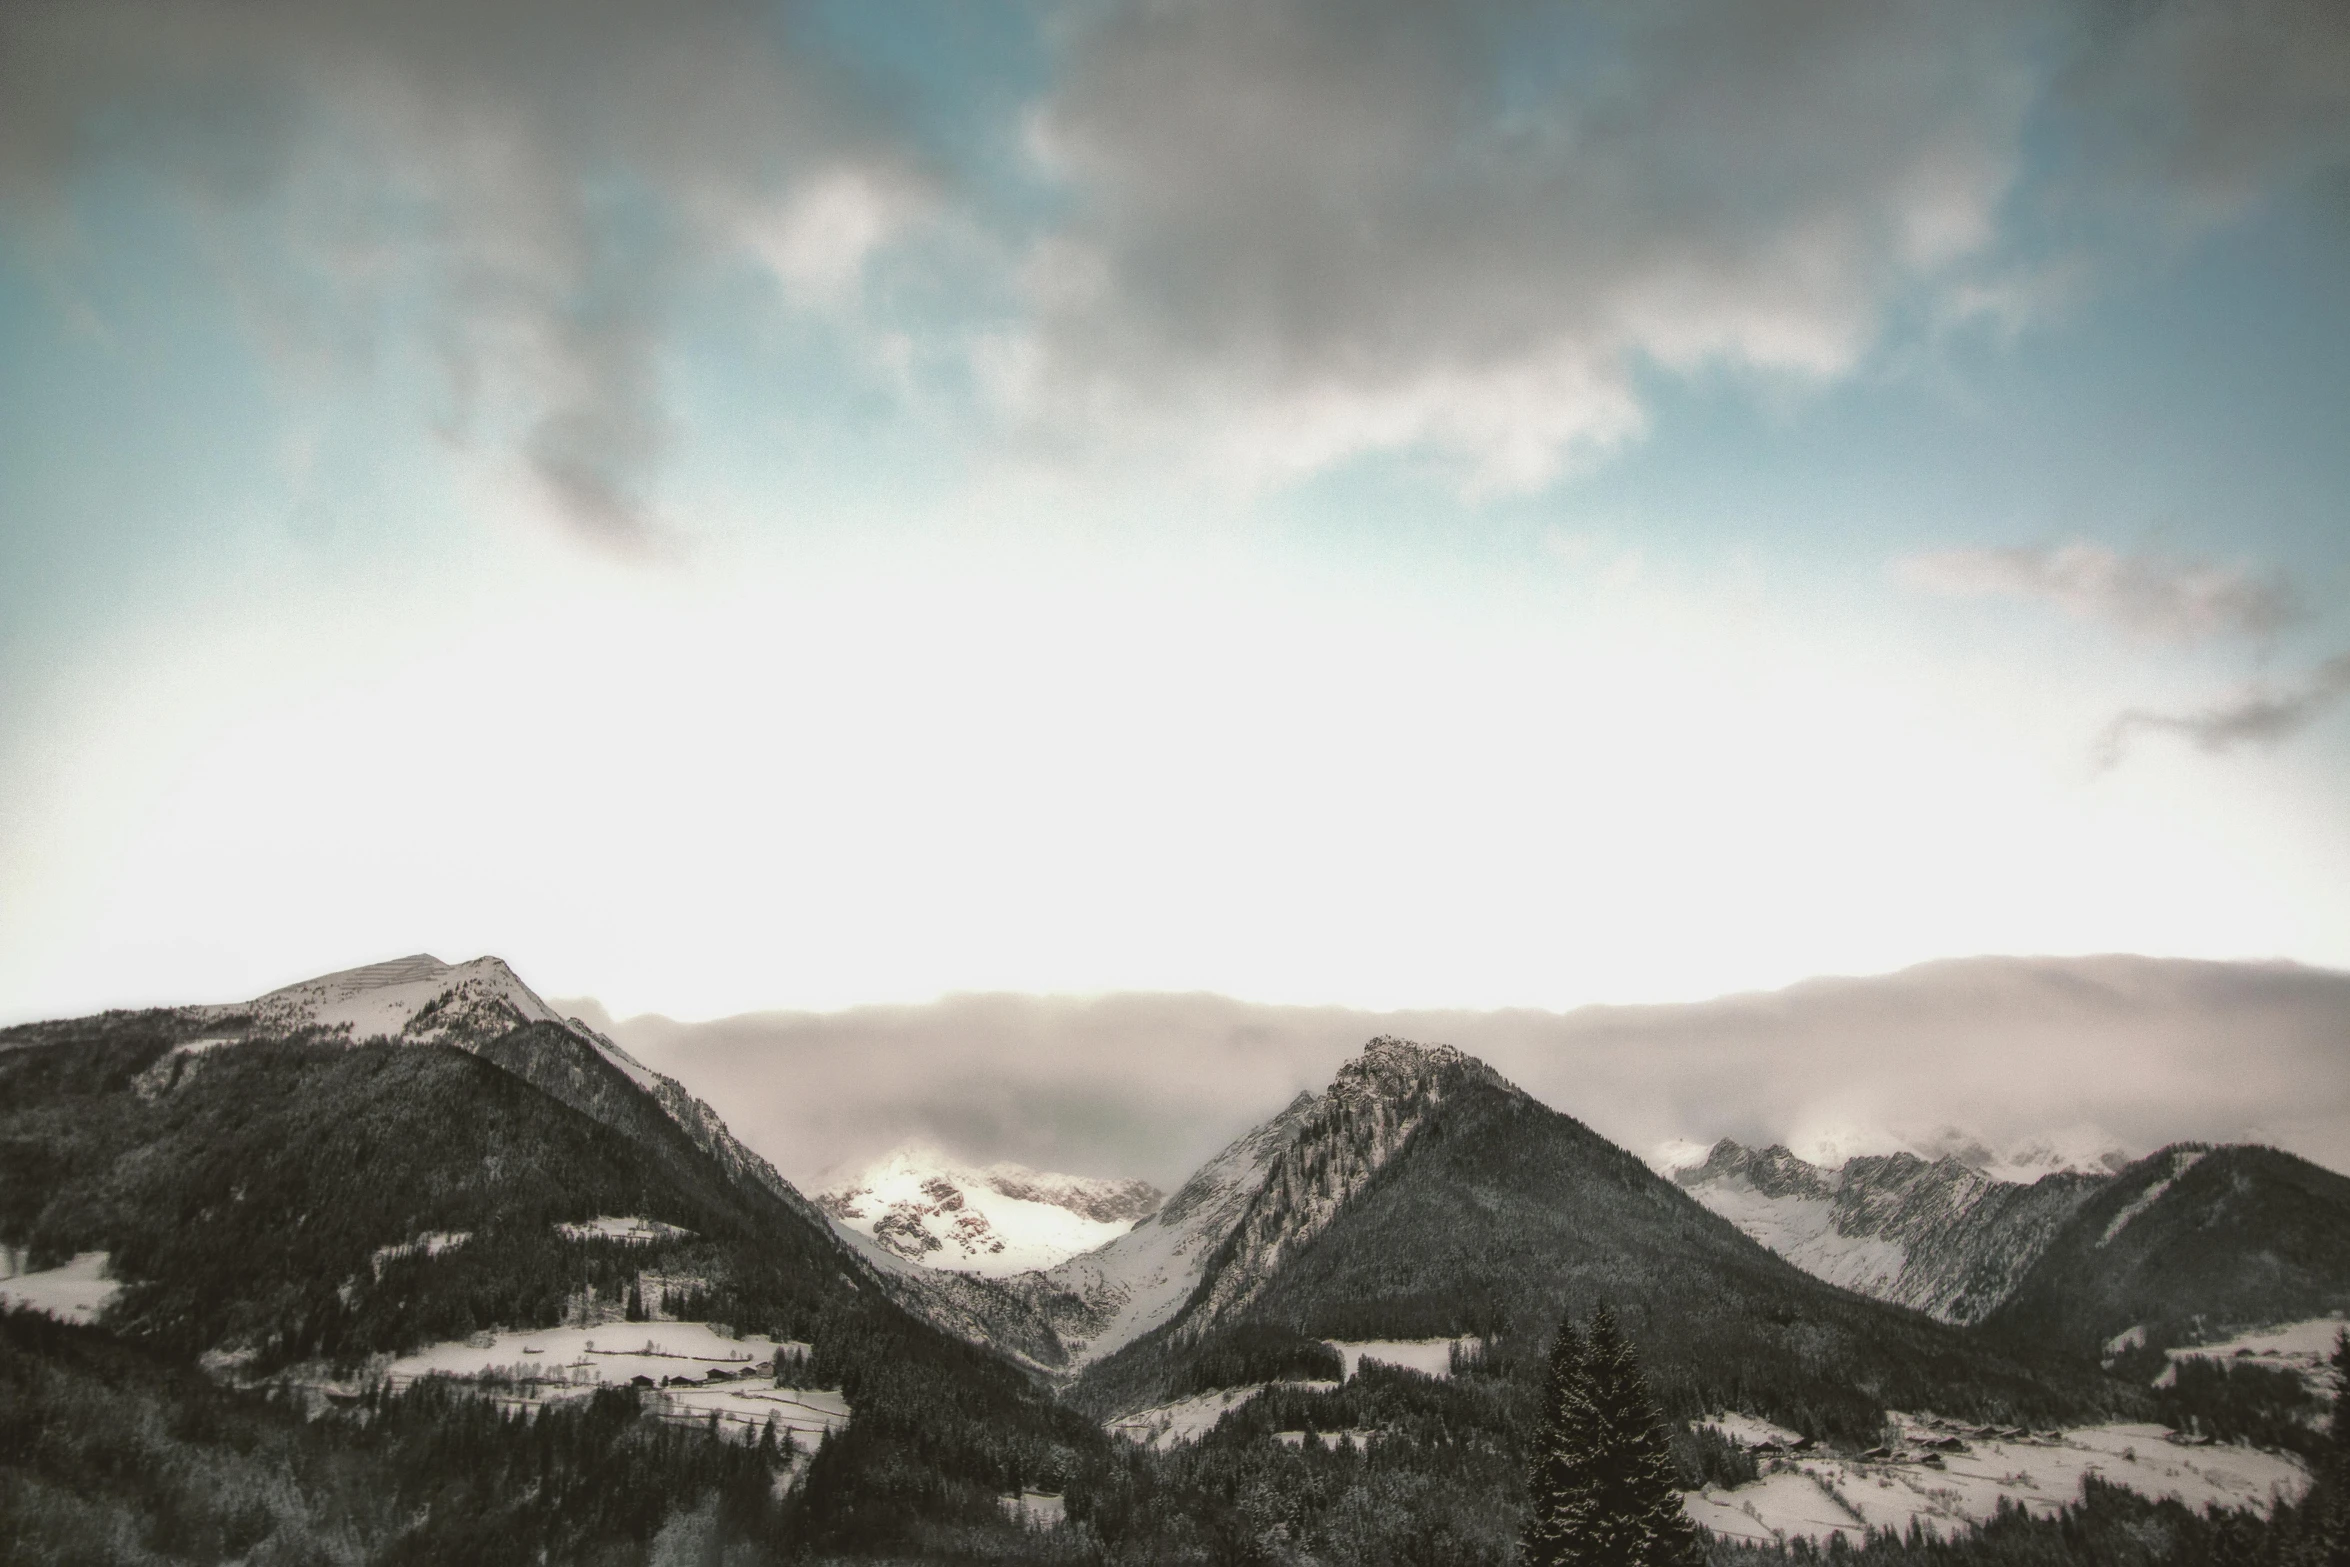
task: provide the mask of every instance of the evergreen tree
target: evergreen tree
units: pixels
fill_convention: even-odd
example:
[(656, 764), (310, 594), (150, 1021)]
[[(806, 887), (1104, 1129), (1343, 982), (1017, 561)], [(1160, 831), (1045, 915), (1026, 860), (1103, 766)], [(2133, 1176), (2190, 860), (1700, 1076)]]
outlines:
[(625, 1315), (626, 1321), (635, 1322), (647, 1320), (641, 1293), (641, 1281), (632, 1279), (628, 1294)]
[(1683, 1510), (1667, 1432), (1636, 1356), (1611, 1313), (1604, 1306), (1594, 1314), (1588, 1338), (1587, 1371), (1603, 1435), (1597, 1480), (1602, 1559), (1645, 1567), (1683, 1567), (1703, 1560), (1695, 1530)]
[(2330, 1428), (2331, 1440), (2314, 1487), (2305, 1507), (2308, 1549), (2303, 1558), (2317, 1567), (2350, 1567), (2350, 1330), (2339, 1331), (2331, 1365), (2337, 1382)]
[(1593, 1551), (1592, 1534), (1597, 1515), (1596, 1468), (1600, 1432), (1585, 1349), (1570, 1316), (1563, 1315), (1549, 1356), (1544, 1394), (1543, 1420), (1535, 1441), (1529, 1480), (1531, 1508), (1520, 1546), (1524, 1567), (1577, 1567), (1602, 1560)]
[(1694, 1567), (1703, 1560), (1696, 1533), (1682, 1509), (1665, 1429), (1637, 1360), (1611, 1314), (1604, 1307), (1594, 1314), (1587, 1338), (1577, 1335), (1571, 1320), (1563, 1318), (1551, 1352), (1545, 1389), (1544, 1419), (1536, 1440), (1529, 1479), (1531, 1511), (1520, 1545), (1523, 1567)]

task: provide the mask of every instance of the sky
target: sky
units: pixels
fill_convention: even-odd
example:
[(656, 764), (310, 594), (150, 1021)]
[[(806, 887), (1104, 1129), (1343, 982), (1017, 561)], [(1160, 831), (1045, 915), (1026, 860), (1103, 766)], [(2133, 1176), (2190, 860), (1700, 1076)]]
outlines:
[(1976, 954), (2136, 954), (2350, 966), (2350, 13), (2332, 0), (1927, 3), (1196, 0), (858, 4), (18, 0), (0, 11), (0, 1020), (249, 995), (307, 975), (411, 952), (503, 955), (540, 991), (678, 1019), (928, 1002), (962, 993), (1180, 992), (1367, 1012), (1668, 1003)]

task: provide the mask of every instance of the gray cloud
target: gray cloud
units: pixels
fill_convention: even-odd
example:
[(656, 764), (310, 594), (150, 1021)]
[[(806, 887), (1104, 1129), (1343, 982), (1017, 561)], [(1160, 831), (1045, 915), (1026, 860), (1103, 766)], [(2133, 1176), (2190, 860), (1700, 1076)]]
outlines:
[(1552, 8), (1498, 0), (1462, 6), (1296, 0), (1109, 6), (1072, 28), (1064, 78), (1039, 112), (1035, 143), (1082, 199), (1078, 218), (1038, 252), (1032, 275), (1040, 321), (1010, 382), (1044, 417), (1148, 421), (1151, 408), (1209, 421), (1226, 457), (1265, 472), (1299, 471), (1366, 450), (1424, 445), (1455, 453), (1487, 485), (1523, 487), (1640, 428), (1642, 368), (1721, 364), (1823, 376), (1852, 368), (1890, 300), (1986, 251), (2014, 173), (2033, 85), (2024, 6), (1943, 7), (1816, 0)]
[(2047, 602), (2080, 619), (2155, 638), (2188, 641), (2226, 634), (2264, 635), (2297, 617), (2300, 606), (2280, 575), (2258, 573), (2244, 566), (2125, 554), (2094, 544), (2076, 542), (2064, 545), (1939, 552), (1902, 562), (1903, 574), (1918, 585), (1949, 595), (2004, 597)]
[(2122, 760), (2135, 736), (2148, 731), (2177, 733), (2205, 752), (2219, 754), (2246, 743), (2272, 745), (2301, 731), (2350, 694), (2350, 653), (2326, 660), (2296, 687), (2282, 692), (2255, 691), (2235, 701), (2193, 712), (2173, 714), (2134, 708), (2119, 715), (2100, 738), (2095, 753), (2101, 766), (2110, 767)]
[[(953, 364), (972, 342), (982, 381), (1028, 435), (1070, 446), (1172, 443), (1217, 470), (1276, 480), (1372, 451), (1437, 451), (1485, 488), (1531, 488), (1644, 427), (1644, 376), (1716, 370), (1821, 379), (1853, 373), (1895, 317), (2011, 316), (2073, 267), (2069, 210), (2129, 173), (2156, 200), (2221, 214), (2350, 155), (2350, 13), (2333, 0), (1929, 2), (1852, 0), (1464, 0), (1121, 0), (1040, 8), (1054, 69), (1025, 122), (1057, 200), (1006, 199), (1016, 180), (950, 190), (910, 151), (912, 132), (839, 61), (810, 54), (797, 0), (473, 0), (21, 0), (0, 9), (0, 192), (35, 201), (109, 161), (159, 173), (218, 223), (215, 243), (268, 333), (346, 356), (419, 313), (452, 387), (452, 428), (512, 451), (588, 537), (640, 548), (656, 535), (647, 485), (668, 433), (659, 380), (671, 298), (710, 265), (764, 265), (804, 305), (851, 304), (864, 258), (931, 211), (952, 306), (922, 316), (921, 363)], [(974, 121), (956, 133), (991, 146), (1006, 127)]]
[(2127, 189), (2190, 225), (2228, 219), (2274, 190), (2350, 160), (2350, 10), (2330, 0), (2157, 0), (2153, 3), (2106, 0), (2081, 7), (2079, 18), (2085, 45), (2073, 59), (2055, 98), (2082, 140), (2081, 182)]
[[(457, 432), (510, 444), (560, 513), (593, 540), (633, 550), (658, 541), (644, 486), (666, 436), (658, 383), (665, 309), (683, 268), (724, 258), (766, 262), (787, 288), (811, 292), (853, 266), (922, 198), (923, 179), (890, 129), (843, 90), (840, 73), (792, 48), (790, 8), (715, 0), (650, 7), (619, 0), (317, 4), (299, 0), (22, 0), (0, 12), (0, 193), (57, 213), (74, 174), (119, 163), (164, 177), (215, 224), (215, 245), (267, 332), (282, 338), (318, 318), (309, 349), (347, 355), (375, 323), (413, 312), (448, 375)], [(862, 206), (810, 199), (846, 189), (866, 192)]]
[(1779, 991), (1697, 1004), (1543, 1011), (1374, 1013), (1342, 1009), (1257, 1006), (1207, 995), (1121, 995), (1085, 1000), (973, 995), (924, 1006), (753, 1015), (694, 1025), (643, 1017), (614, 1026), (624, 1043), (710, 1100), (746, 1139), (802, 1183), (910, 1138), (936, 1141), (966, 1156), (1173, 1183), (1228, 1139), (1305, 1088), (1317, 1088), (1374, 1033), (1453, 1043), (1485, 1058), (1535, 1095), (1643, 1154), (1671, 1137), (1932, 1144), (1953, 1124), (1998, 1146), (2089, 1122), (2137, 1152), (2180, 1138), (2258, 1138), (2350, 1170), (2350, 975), (2293, 966), (2109, 958), (1953, 960), (1878, 978), (1817, 980)]
[(1035, 118), (1035, 147), (1078, 200), (1074, 219), (1038, 246), (1029, 275), (1037, 316), (1002, 356), (1000, 386), (1039, 424), (1205, 438), (1223, 463), (1273, 478), (1376, 450), (1433, 449), (1463, 464), (1474, 487), (1527, 488), (1641, 430), (1645, 373), (1715, 368), (1830, 379), (1861, 366), (1896, 312), (2005, 321), (2081, 269), (2073, 248), (2135, 244), (2083, 217), (2123, 183), (2161, 212), (2220, 216), (2350, 154), (2350, 11), (2328, 0), (2120, 5), (2033, 0), (1965, 7), (1802, 0), (1427, 5), (1411, 0), (1141, 0), (1090, 10), (1066, 27), (1065, 69)]

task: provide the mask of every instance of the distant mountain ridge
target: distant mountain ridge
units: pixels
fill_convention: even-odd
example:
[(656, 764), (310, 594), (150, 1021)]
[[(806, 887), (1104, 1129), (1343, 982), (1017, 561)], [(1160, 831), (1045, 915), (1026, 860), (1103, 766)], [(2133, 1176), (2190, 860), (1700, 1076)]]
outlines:
[(1855, 1157), (1832, 1169), (1810, 1164), (1781, 1145), (1755, 1151), (1723, 1138), (1702, 1163), (1674, 1172), (1675, 1183), (1751, 1236), (1820, 1279), (1960, 1325), (1978, 1323), (2005, 1301), (2060, 1226), (2113, 1176), (2070, 1171), (2050, 1173), (2030, 1184), (1999, 1180), (1950, 1154), (1930, 1161), (1910, 1153)]
[(1781, 1145), (1754, 1151), (1724, 1138), (1703, 1162), (1674, 1172), (1674, 1180), (1709, 1208), (1818, 1278), (1958, 1324), (2051, 1336), (2084, 1354), (2127, 1332), (2144, 1348), (2189, 1345), (2240, 1330), (2329, 1314), (2350, 1305), (2350, 1180), (2287, 1153), (2253, 1146), (2175, 1145), (2113, 1169), (2062, 1169), (2027, 1183), (2001, 1180), (1956, 1157), (1857, 1156), (1832, 1169), (1808, 1163)]

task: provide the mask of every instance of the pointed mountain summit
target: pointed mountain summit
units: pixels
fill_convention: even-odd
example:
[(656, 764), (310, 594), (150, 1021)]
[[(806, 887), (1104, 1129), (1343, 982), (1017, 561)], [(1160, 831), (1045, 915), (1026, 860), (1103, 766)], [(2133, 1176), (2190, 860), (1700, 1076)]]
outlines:
[[(195, 1047), (245, 1039), (312, 1039), (450, 1046), (483, 1057), (596, 1120), (658, 1143), (678, 1132), (734, 1179), (752, 1182), (812, 1223), (823, 1224), (806, 1197), (731, 1133), (714, 1110), (667, 1075), (652, 1071), (606, 1035), (575, 1018), (563, 1018), (498, 957), (486, 955), (456, 965), (420, 954), (298, 981), (245, 1003), (182, 1009), (202, 1034)], [(183, 1043), (174, 1054), (185, 1058), (192, 1047)]]
[(1288, 1110), (1261, 1177), (1180, 1310), (1080, 1376), (1070, 1396), (1103, 1413), (1145, 1407), (1210, 1377), (1213, 1366), (1261, 1364), (1277, 1342), (1484, 1339), (1503, 1355), (1537, 1358), (1560, 1314), (1614, 1305), (1670, 1406), (1755, 1408), (1811, 1432), (1873, 1433), (1885, 1407), (1963, 1408), (2040, 1421), (2101, 1407), (2103, 1386), (2091, 1368), (2038, 1363), (2027, 1352), (1989, 1348), (1929, 1319), (1831, 1287), (1777, 1256), (1581, 1123), (1533, 1100), (1483, 1063), (1452, 1049), (1380, 1038), (1342, 1067), (1325, 1093)]

